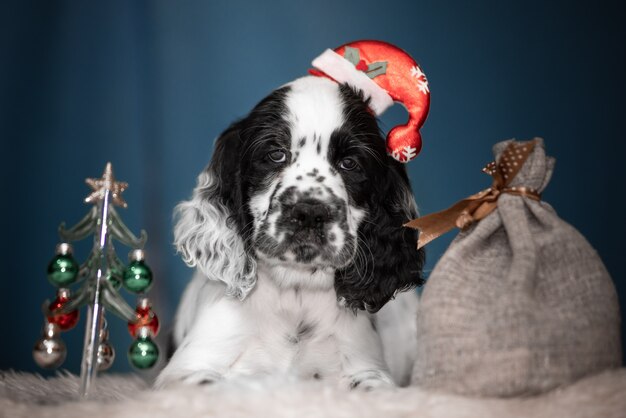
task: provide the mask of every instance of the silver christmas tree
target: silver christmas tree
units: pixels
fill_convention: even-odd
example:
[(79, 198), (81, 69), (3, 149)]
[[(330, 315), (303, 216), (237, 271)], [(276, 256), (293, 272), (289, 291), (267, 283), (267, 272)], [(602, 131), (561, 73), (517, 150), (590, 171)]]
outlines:
[[(71, 330), (78, 323), (80, 309), (86, 305), (86, 326), (81, 367), (81, 380), (80, 395), (84, 397), (88, 395), (97, 371), (104, 371), (111, 366), (115, 358), (115, 351), (109, 342), (105, 316), (107, 310), (126, 321), (133, 340), (128, 353), (129, 362), (138, 369), (151, 368), (158, 359), (158, 347), (152, 340), (159, 330), (158, 318), (151, 309), (151, 305), (145, 294), (152, 284), (152, 272), (145, 262), (144, 246), (148, 236), (143, 230), (138, 238), (124, 225), (114, 206), (128, 207), (121, 195), (129, 184), (115, 180), (111, 163), (107, 163), (102, 178), (97, 179), (89, 178), (85, 182), (93, 189), (84, 202), (94, 205), (85, 217), (68, 230), (63, 222), (59, 228), (59, 235), (62, 242), (57, 245), (56, 254), (48, 266), (48, 279), (57, 289), (57, 297), (53, 302), (45, 301), (42, 308), (45, 320), (42, 336), (33, 348), (33, 357), (37, 364), (44, 368), (58, 368), (64, 361), (68, 351), (60, 336), (61, 332)], [(73, 256), (70, 242), (82, 240), (91, 235), (94, 239), (94, 245), (87, 259), (80, 266)], [(124, 265), (115, 252), (114, 239), (131, 249), (128, 265)], [(136, 309), (131, 308), (118, 292), (122, 286), (127, 290), (138, 295)], [(71, 287), (78, 287), (72, 294)]]

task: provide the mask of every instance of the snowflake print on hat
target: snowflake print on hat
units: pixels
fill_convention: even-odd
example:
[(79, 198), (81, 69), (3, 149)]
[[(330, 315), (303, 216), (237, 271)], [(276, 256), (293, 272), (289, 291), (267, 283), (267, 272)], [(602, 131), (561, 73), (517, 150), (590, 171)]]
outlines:
[(421, 92), (425, 94), (429, 93), (428, 82), (425, 75), (420, 68), (417, 65), (411, 68), (411, 75), (414, 77), (418, 79), (418, 87)]

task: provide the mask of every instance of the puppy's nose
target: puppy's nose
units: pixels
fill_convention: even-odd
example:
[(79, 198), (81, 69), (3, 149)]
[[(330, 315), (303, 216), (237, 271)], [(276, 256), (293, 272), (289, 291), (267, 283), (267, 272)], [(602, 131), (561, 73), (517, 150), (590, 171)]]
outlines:
[(330, 210), (327, 205), (318, 201), (299, 201), (292, 207), (291, 216), (292, 221), (302, 228), (318, 228), (323, 226), (326, 222), (330, 221)]

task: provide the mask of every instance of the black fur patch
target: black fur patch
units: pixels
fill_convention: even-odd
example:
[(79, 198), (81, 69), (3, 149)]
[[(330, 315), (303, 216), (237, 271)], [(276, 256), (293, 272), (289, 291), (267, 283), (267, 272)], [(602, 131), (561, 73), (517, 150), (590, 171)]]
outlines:
[(314, 333), (315, 327), (312, 323), (308, 323), (304, 321), (300, 321), (297, 326), (294, 334), (286, 334), (285, 338), (289, 343), (294, 345), (298, 344), (304, 340), (312, 337)]
[(296, 331), (297, 336), (301, 340), (311, 337), (314, 333), (315, 327), (312, 323), (308, 323), (304, 321), (301, 321), (298, 325)]
[[(366, 257), (356, 257), (352, 264), (336, 271), (335, 286), (338, 298), (345, 298), (346, 305), (353, 309), (365, 309), (374, 313), (391, 299), (396, 291), (406, 290), (423, 284), (422, 269), (424, 262), (424, 250), (416, 250), (417, 232), (401, 226), (417, 215), (408, 202), (412, 195), (405, 166), (386, 154), (385, 142), (374, 117), (369, 110), (361, 92), (357, 92), (347, 85), (340, 85), (340, 91), (345, 106), (343, 126), (332, 134), (328, 155), (329, 161), (333, 162), (344, 181), (352, 204), (363, 209), (368, 213), (359, 230), (361, 252)], [(356, 169), (348, 171), (339, 169), (339, 162), (346, 157), (352, 157), (359, 165)]]
[[(252, 221), (253, 217), (247, 204), (243, 203), (249, 201), (251, 192), (267, 189), (283, 167), (270, 160), (267, 155), (271, 151), (277, 149), (288, 149), (291, 142), (289, 124), (283, 117), (286, 113), (285, 100), (290, 88), (284, 87), (275, 91), (257, 104), (247, 117), (234, 123), (220, 135), (215, 144), (211, 162), (207, 169), (216, 180), (215, 185), (202, 191), (203, 198), (210, 200), (217, 200), (229, 209), (231, 215), (227, 221), (230, 227), (238, 231), (241, 236), (246, 237), (251, 235)], [(249, 240), (244, 240), (246, 251), (250, 254), (254, 253)]]

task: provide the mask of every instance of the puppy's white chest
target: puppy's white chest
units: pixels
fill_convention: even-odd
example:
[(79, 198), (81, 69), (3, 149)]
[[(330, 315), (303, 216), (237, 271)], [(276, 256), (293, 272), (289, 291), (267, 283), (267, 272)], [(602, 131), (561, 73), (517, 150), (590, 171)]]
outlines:
[(234, 374), (266, 374), (284, 373), (306, 378), (330, 378), (337, 377), (341, 368), (337, 335), (339, 331), (337, 318), (345, 314), (337, 305), (335, 298), (327, 292), (314, 292), (289, 289), (252, 295), (250, 302), (244, 309), (244, 315), (249, 316), (251, 326), (248, 331), (248, 336), (242, 346), (242, 353), (232, 365), (230, 372)]

